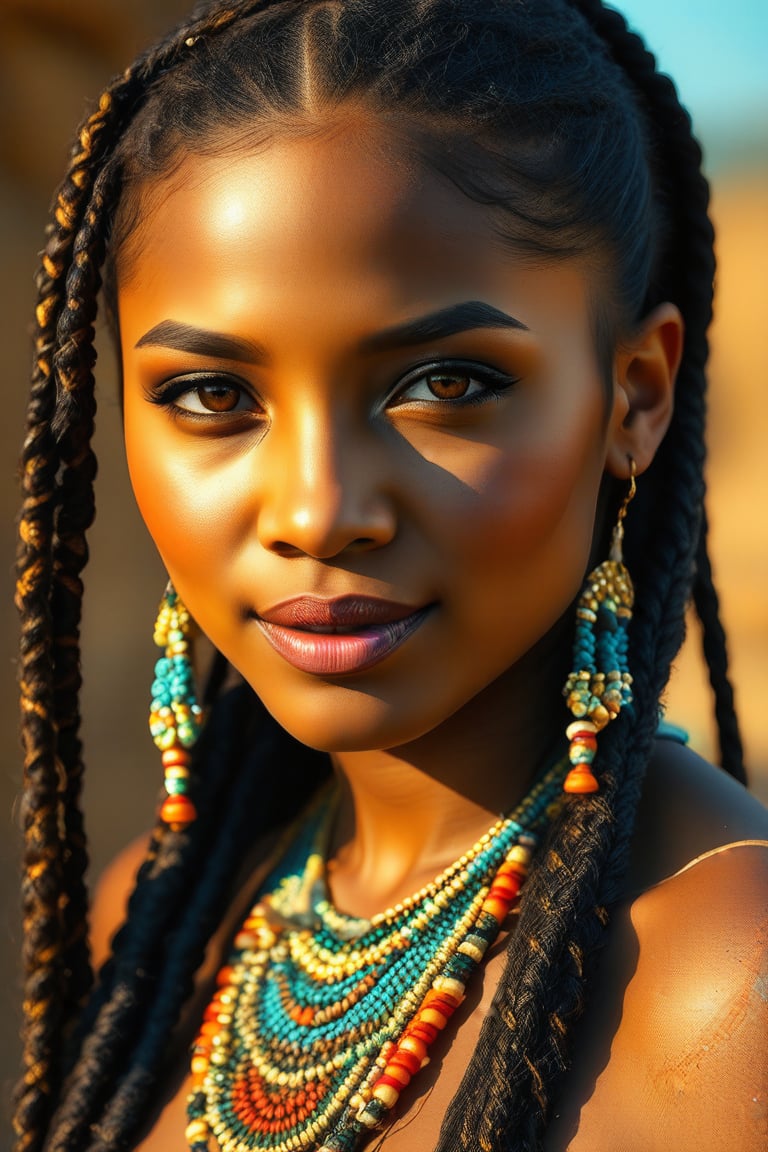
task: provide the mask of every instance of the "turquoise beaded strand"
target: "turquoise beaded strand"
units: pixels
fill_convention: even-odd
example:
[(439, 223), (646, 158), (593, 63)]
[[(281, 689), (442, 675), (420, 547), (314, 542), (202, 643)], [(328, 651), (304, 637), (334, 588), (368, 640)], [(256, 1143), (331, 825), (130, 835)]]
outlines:
[(196, 810), (188, 795), (190, 752), (200, 733), (202, 713), (196, 699), (190, 651), (192, 623), (189, 613), (170, 582), (160, 605), (154, 631), (154, 642), (164, 650), (164, 655), (156, 662), (149, 721), (151, 735), (162, 756), (166, 797), (160, 809), (160, 818), (174, 829), (184, 828), (196, 818)]
[(563, 784), (564, 791), (576, 794), (594, 793), (600, 787), (591, 769), (597, 749), (597, 734), (632, 701), (632, 680), (628, 665), (628, 632), (634, 600), (632, 581), (623, 563), (622, 550), (625, 512), (636, 491), (634, 460), (630, 460), (630, 485), (628, 493), (620, 508), (613, 534), (609, 558), (588, 575), (577, 605), (573, 670), (569, 675), (563, 690), (568, 707), (575, 719), (565, 731), (570, 743), (569, 756), (572, 767)]
[(385, 1122), (405, 1088), (427, 1058), (428, 1050), (463, 999), (465, 988), (500, 929), (525, 878), (538, 831), (548, 823), (561, 790), (563, 766), (556, 767), (538, 783), (510, 819), (500, 820), (463, 857), (415, 895), (367, 922), (346, 916), (330, 906), (322, 881), (323, 813), (316, 813), (299, 834), (236, 937), (229, 965), (219, 974), (219, 986), (194, 1047), (187, 1139), (193, 1152), (204, 1152), (211, 1134), (226, 1152), (321, 1150), (325, 1152), (351, 1152), (371, 1129)]

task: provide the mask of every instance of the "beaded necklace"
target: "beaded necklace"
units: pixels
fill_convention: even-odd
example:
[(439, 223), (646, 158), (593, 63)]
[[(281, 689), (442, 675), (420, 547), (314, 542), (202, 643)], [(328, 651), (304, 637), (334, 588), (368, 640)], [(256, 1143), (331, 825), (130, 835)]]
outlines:
[(371, 1131), (385, 1122), (403, 1090), (427, 1060), (428, 1049), (463, 1000), (466, 983), (497, 936), (524, 881), (539, 832), (549, 822), (562, 796), (563, 763), (544, 775), (510, 816), (498, 820), (464, 855), (413, 896), (369, 920), (347, 916), (330, 905), (325, 880), (324, 856), (331, 815), (327, 801), (312, 810), (287, 853), (270, 875), (234, 942), (227, 966), (219, 972), (216, 991), (194, 1045), (186, 1137), (192, 1152), (207, 1152), (213, 1136), (221, 1152), (316, 1150), (320, 1152), (353, 1152)]

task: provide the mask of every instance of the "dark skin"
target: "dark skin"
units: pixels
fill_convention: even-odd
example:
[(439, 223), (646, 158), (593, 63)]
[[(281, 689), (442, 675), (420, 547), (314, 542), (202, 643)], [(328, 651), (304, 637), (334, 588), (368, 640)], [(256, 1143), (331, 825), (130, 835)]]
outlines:
[[(145, 221), (118, 258), (118, 301), (124, 372), (126, 451), (138, 504), (177, 588), (198, 622), (293, 736), (332, 755), (343, 798), (331, 851), (329, 883), (337, 907), (367, 917), (421, 887), (524, 795), (537, 768), (553, 752), (553, 723), (571, 641), (567, 611), (588, 564), (603, 477), (628, 477), (630, 456), (642, 477), (668, 425), (683, 328), (677, 309), (663, 304), (616, 351), (609, 397), (600, 376), (591, 324), (595, 271), (576, 264), (523, 263), (499, 241), (494, 210), (474, 204), (410, 157), (409, 150), (363, 113), (349, 109), (322, 132), (259, 150), (184, 160), (172, 177), (147, 190)], [(604, 984), (548, 1141), (550, 1152), (649, 1149), (664, 1136), (675, 1149), (722, 1148), (703, 1131), (700, 1108), (679, 1108), (679, 1090), (666, 1089), (628, 1126), (615, 1103), (631, 1097), (630, 1074), (657, 1084), (690, 1028), (690, 970), (701, 954), (700, 925), (711, 924), (718, 899), (729, 929), (710, 940), (717, 972), (727, 972), (734, 945), (749, 955), (766, 866), (765, 846), (721, 853), (676, 876), (692, 860), (729, 842), (768, 838), (763, 811), (713, 769), (696, 770), (696, 803), (689, 794), (688, 753), (663, 747), (652, 764), (625, 908), (613, 921), (602, 963)], [(361, 671), (328, 674), (296, 667), (270, 644), (258, 620), (288, 596), (352, 595), (381, 597), (426, 614), (401, 646)], [(446, 1106), (466, 1067), (503, 963), (500, 942), (447, 1041), (380, 1142), (389, 1150), (433, 1147)], [(717, 1071), (737, 1092), (754, 1069), (759, 1014), (750, 1008), (722, 1051)], [(665, 991), (665, 1027), (647, 1030), (660, 969), (653, 942), (676, 928), (686, 978)], [(183, 1149), (183, 1074), (142, 1149)], [(102, 908), (127, 882), (135, 861), (127, 857), (108, 878)], [(687, 1102), (711, 1087), (709, 1074), (686, 1067)], [(721, 890), (745, 892), (740, 921)], [(702, 915), (679, 933), (680, 907), (697, 908)], [(424, 332), (423, 317), (441, 317), (441, 332)], [(483, 301), (485, 320), (458, 307)], [(745, 994), (729, 979), (725, 997)], [(756, 1131), (753, 1107), (743, 1132)]]

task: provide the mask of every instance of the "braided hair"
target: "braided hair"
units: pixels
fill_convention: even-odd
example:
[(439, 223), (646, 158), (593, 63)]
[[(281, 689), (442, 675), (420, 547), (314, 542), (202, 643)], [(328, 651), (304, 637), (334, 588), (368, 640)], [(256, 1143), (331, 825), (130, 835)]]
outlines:
[[(114, 80), (78, 133), (67, 176), (58, 193), (39, 275), (35, 358), (24, 450), (17, 597), (22, 619), (20, 670), (25, 779), (22, 811), (26, 846), (23, 892), (26, 1033), (23, 1071), (16, 1097), (17, 1152), (115, 1152), (129, 1148), (152, 1102), (156, 1081), (207, 943), (221, 920), (246, 846), (292, 813), (296, 797), (306, 794), (328, 767), (280, 730), (245, 687), (223, 694), (224, 661), (217, 659), (208, 690), (211, 719), (194, 755), (201, 817), (185, 832), (156, 827), (111, 958), (93, 989), (87, 946), (86, 846), (79, 797), (83, 769), (79, 735), (79, 632), (87, 530), (93, 517), (94, 323), (103, 277), (107, 308), (113, 307), (115, 257), (127, 257), (144, 187), (166, 173), (178, 155), (237, 145), (250, 124), (285, 127), (309, 114), (307, 84), (327, 102), (361, 98), (375, 113), (406, 118), (427, 161), (478, 201), (503, 207), (509, 242), (515, 249), (557, 259), (590, 253), (604, 259), (611, 283), (595, 322), (598, 351), (606, 367), (617, 339), (664, 299), (676, 303), (685, 318), (685, 342), (671, 427), (641, 486), (626, 548), (638, 596), (630, 640), (636, 707), (600, 739), (601, 793), (570, 806), (553, 827), (546, 851), (530, 878), (497, 996), (460, 1089), (445, 1115), (438, 1150), (538, 1148), (568, 1060), (569, 1043), (610, 906), (619, 896), (637, 805), (670, 666), (683, 638), (685, 609), (691, 595), (704, 626), (704, 648), (715, 693), (723, 767), (743, 779), (742, 757), (706, 543), (703, 501), (705, 363), (714, 271), (713, 238), (699, 148), (672, 84), (620, 15), (595, 0), (372, 0), (214, 0)], [(267, 767), (277, 756), (286, 767), (276, 782)]]

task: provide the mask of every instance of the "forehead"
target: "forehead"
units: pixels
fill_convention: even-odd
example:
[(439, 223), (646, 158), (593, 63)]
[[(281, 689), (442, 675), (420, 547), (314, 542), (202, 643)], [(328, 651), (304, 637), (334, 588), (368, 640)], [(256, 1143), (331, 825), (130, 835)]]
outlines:
[(239, 320), (247, 311), (295, 310), (347, 305), (350, 324), (357, 313), (407, 310), (513, 293), (524, 286), (532, 306), (568, 286), (567, 306), (584, 320), (587, 312), (588, 277), (576, 262), (547, 264), (515, 252), (501, 236), (499, 209), (475, 202), (419, 158), (416, 149), (394, 133), (349, 119), (321, 133), (273, 137), (258, 145), (184, 157), (172, 172), (144, 190), (140, 225), (117, 258), (119, 311), (140, 290), (143, 311), (153, 302), (193, 320), (212, 306), (229, 310)]

